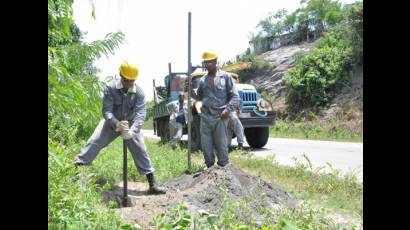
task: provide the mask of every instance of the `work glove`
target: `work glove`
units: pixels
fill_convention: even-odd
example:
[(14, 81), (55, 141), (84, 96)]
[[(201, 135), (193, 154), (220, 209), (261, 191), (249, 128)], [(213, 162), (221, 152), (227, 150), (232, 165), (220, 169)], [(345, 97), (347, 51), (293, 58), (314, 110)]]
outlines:
[(132, 131), (129, 129), (125, 130), (122, 131), (122, 136), (124, 140), (128, 140), (133, 138), (133, 136), (134, 136)]
[(122, 120), (124, 121), (120, 121), (116, 123), (116, 126), (115, 131), (118, 132), (123, 132), (123, 130), (129, 129), (128, 121), (126, 120)]
[(141, 128), (141, 126), (132, 126), (130, 129), (128, 128), (122, 131), (122, 136), (124, 140), (128, 140), (129, 139), (135, 138), (138, 133), (140, 132)]

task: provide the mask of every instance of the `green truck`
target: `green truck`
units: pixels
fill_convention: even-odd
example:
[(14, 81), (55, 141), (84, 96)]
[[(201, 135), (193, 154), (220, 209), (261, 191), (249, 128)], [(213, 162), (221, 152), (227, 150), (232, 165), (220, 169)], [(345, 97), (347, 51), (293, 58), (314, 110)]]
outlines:
[[(275, 124), (275, 113), (269, 100), (260, 96), (254, 86), (247, 84), (236, 83), (238, 89), (240, 98), (240, 106), (238, 110), (238, 116), (244, 128), (244, 133), (248, 144), (253, 148), (261, 148), (265, 146), (269, 137), (269, 128)], [(161, 138), (163, 142), (169, 141), (169, 113), (166, 105), (171, 102), (178, 99), (178, 94), (180, 91), (187, 92), (188, 88), (188, 77), (186, 73), (169, 73), (164, 80), (165, 86), (155, 86), (155, 80), (153, 81), (154, 97), (155, 104), (153, 110), (153, 119), (154, 133)], [(193, 90), (197, 88), (200, 78), (206, 74), (201, 68), (194, 68), (190, 77)], [(200, 114), (200, 106), (191, 107), (191, 110), (194, 115)], [(228, 70), (234, 69), (232, 65), (221, 69), (233, 75), (237, 74)], [(183, 134), (187, 134), (187, 127), (184, 127)], [(198, 118), (192, 122), (199, 122)], [(243, 64), (236, 64), (237, 66)]]

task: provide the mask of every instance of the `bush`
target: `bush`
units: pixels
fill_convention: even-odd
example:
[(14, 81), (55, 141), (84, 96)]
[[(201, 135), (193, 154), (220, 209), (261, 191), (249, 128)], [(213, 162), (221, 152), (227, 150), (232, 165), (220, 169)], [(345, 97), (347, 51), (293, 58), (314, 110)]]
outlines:
[(238, 73), (240, 77), (240, 82), (242, 83), (253, 78), (258, 75), (258, 73), (262, 72), (266, 72), (273, 68), (274, 68), (274, 66), (268, 62), (256, 56), (254, 53), (247, 52), (237, 57), (237, 62), (242, 62), (251, 63), (251, 67), (248, 69), (246, 69), (238, 71)]
[(287, 97), (288, 103), (297, 108), (303, 108), (320, 106), (324, 105), (332, 99), (336, 92), (337, 88), (348, 80), (347, 76), (347, 72), (352, 60), (352, 48), (346, 45), (343, 40), (338, 39), (339, 34), (331, 32), (328, 33), (319, 44), (319, 47), (307, 54), (300, 54), (296, 58), (296, 65), (291, 69), (288, 72), (284, 79), (289, 89)]

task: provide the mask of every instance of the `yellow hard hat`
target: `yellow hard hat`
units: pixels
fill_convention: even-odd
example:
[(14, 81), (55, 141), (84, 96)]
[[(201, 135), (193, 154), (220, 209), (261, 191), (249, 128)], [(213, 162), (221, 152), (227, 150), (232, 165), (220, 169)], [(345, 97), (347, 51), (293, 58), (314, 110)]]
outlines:
[(218, 58), (218, 55), (216, 53), (210, 52), (204, 52), (202, 56), (203, 61), (208, 61), (213, 60)]
[(238, 80), (238, 76), (239, 78), (238, 74), (234, 73), (229, 73), (229, 76), (233, 77), (234, 79)]
[(126, 61), (125, 61), (121, 64), (120, 68), (120, 72), (121, 76), (129, 80), (136, 80), (138, 76), (139, 71), (136, 65), (135, 64), (131, 64)]

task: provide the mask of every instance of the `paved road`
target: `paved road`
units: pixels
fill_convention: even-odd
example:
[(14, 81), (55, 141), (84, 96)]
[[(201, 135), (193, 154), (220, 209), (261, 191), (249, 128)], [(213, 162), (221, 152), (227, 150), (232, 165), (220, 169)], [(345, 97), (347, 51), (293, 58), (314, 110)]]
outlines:
[[(361, 143), (341, 142), (305, 140), (281, 138), (269, 138), (268, 143), (261, 149), (250, 149), (248, 144), (245, 142), (245, 148), (248, 147), (247, 149), (256, 156), (262, 157), (275, 154), (275, 158), (280, 164), (289, 165), (294, 165), (295, 161), (293, 159), (295, 156), (300, 162), (307, 163), (302, 156), (304, 154), (309, 158), (312, 163), (314, 168), (322, 166), (326, 166), (325, 170), (331, 170), (326, 164), (326, 162), (331, 164), (333, 168), (338, 169), (343, 173), (353, 172), (357, 176), (360, 181), (363, 181), (363, 144)], [(143, 130), (144, 137), (156, 137), (153, 132), (153, 130)], [(236, 138), (232, 142), (233, 145), (237, 145)], [(188, 137), (184, 135), (183, 139)]]

